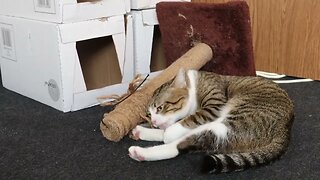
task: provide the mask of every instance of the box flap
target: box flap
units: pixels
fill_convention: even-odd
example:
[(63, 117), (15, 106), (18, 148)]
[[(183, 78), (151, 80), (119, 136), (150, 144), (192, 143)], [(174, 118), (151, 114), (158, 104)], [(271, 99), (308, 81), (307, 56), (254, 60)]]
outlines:
[(119, 33), (121, 34), (116, 34), (112, 35), (113, 43), (114, 41), (114, 46), (115, 48), (118, 61), (118, 65), (120, 68), (121, 74), (122, 76), (128, 72), (126, 72), (124, 71), (125, 59), (125, 42), (125, 33)]
[(123, 82), (128, 82), (132, 80), (134, 76), (134, 55), (133, 48), (134, 50), (133, 43), (134, 40), (133, 35), (133, 18), (131, 14), (128, 14), (126, 17), (126, 27), (127, 25), (126, 37), (125, 42), (126, 40), (125, 47), (125, 55), (124, 70), (122, 71), (126, 72), (123, 74)]
[(149, 9), (147, 10), (143, 10), (142, 12), (143, 24), (148, 25), (155, 25), (159, 24), (158, 21), (156, 13), (156, 10), (154, 9)]
[(83, 71), (82, 71), (79, 58), (78, 54), (77, 52), (77, 56), (74, 58), (76, 58), (75, 62), (76, 62), (74, 65), (74, 76), (73, 89), (73, 93), (77, 93), (84, 92), (87, 90), (84, 79), (83, 75)]

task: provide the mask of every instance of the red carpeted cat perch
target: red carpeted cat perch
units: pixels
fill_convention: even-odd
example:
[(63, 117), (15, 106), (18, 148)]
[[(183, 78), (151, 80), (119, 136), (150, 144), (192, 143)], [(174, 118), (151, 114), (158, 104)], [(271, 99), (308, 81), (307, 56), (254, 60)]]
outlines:
[(191, 44), (195, 41), (199, 41), (207, 44), (212, 48), (215, 55), (210, 62), (205, 65), (202, 70), (215, 72), (216, 73), (226, 75), (235, 75), (244, 76), (248, 75), (255, 76), (255, 69), (253, 55), (252, 39), (251, 30), (249, 8), (245, 1), (232, 1), (225, 3), (210, 3), (176, 2), (161, 2), (156, 5), (156, 10), (159, 23), (163, 46), (168, 65), (172, 63), (189, 49)]

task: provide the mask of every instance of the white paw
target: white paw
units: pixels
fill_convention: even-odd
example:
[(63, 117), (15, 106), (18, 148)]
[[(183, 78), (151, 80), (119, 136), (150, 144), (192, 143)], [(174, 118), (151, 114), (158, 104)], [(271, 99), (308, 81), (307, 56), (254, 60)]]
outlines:
[(153, 141), (163, 141), (163, 136), (164, 130), (158, 129), (154, 129), (148, 128), (141, 126), (137, 125), (132, 131), (131, 134), (133, 139), (138, 140)]
[(142, 126), (137, 125), (134, 129), (133, 128), (131, 134), (132, 132), (132, 138), (136, 140), (139, 140), (140, 138), (141, 130)]
[(175, 140), (176, 140), (184, 135), (188, 132), (190, 131), (190, 130), (184, 127), (179, 123), (176, 123), (166, 129), (164, 133), (163, 141), (165, 144), (173, 142)]
[(129, 156), (133, 159), (137, 161), (145, 161), (145, 157), (144, 157), (142, 152), (143, 150), (143, 148), (136, 146), (131, 146), (128, 151), (129, 151)]
[(160, 145), (151, 147), (144, 148), (136, 146), (131, 146), (128, 151), (129, 151), (129, 156), (133, 159), (137, 161), (156, 161), (160, 160), (169, 159), (175, 157), (179, 154), (176, 144), (164, 144)]

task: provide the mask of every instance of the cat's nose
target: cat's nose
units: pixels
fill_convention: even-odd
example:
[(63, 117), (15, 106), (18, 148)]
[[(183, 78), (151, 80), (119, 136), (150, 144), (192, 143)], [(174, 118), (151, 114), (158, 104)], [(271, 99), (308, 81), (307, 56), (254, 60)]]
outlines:
[(154, 127), (157, 127), (156, 121), (157, 122), (156, 120), (152, 120), (151, 122)]

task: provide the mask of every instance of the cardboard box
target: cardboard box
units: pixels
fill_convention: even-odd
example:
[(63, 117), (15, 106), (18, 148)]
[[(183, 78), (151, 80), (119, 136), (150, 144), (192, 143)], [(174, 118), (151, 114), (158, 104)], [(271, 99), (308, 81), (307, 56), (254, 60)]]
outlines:
[(132, 80), (134, 74), (133, 67), (133, 62), (124, 61), (125, 51), (125, 37), (124, 16), (116, 16), (103, 19), (99, 19), (67, 24), (59, 24), (25, 19), (6, 16), (0, 16), (0, 49), (1, 69), (3, 86), (11, 90), (31, 98), (65, 112), (78, 110), (98, 104), (97, 97), (104, 95), (125, 93), (128, 87), (128, 82)]
[(157, 3), (167, 1), (165, 2), (170, 2), (170, 1), (174, 2), (179, 1), (189, 2), (192, 0), (131, 0), (131, 9), (138, 10), (146, 9), (155, 8)]
[(156, 72), (162, 70), (167, 66), (165, 61), (161, 39), (161, 36), (158, 25), (158, 22), (155, 9), (150, 9), (146, 10), (132, 11), (127, 16), (127, 23), (126, 46), (126, 60), (130, 61), (134, 61), (135, 74), (148, 74), (152, 72)]
[(60, 23), (65, 23), (76, 22), (110, 16), (122, 15), (130, 11), (130, 0), (0, 0), (0, 15), (7, 15), (16, 17), (20, 17), (37, 20)]
[[(161, 40), (161, 35), (158, 24), (159, 24), (157, 17), (155, 6), (158, 2), (165, 1), (180, 1), (178, 0), (131, 0), (131, 9), (133, 9), (126, 17), (127, 24), (126, 25), (127, 29), (126, 40), (126, 59), (129, 61), (134, 61), (135, 70), (135, 74), (149, 74), (153, 72), (157, 72), (167, 67), (164, 55), (163, 48)], [(179, 0), (189, 2), (192, 0)]]

